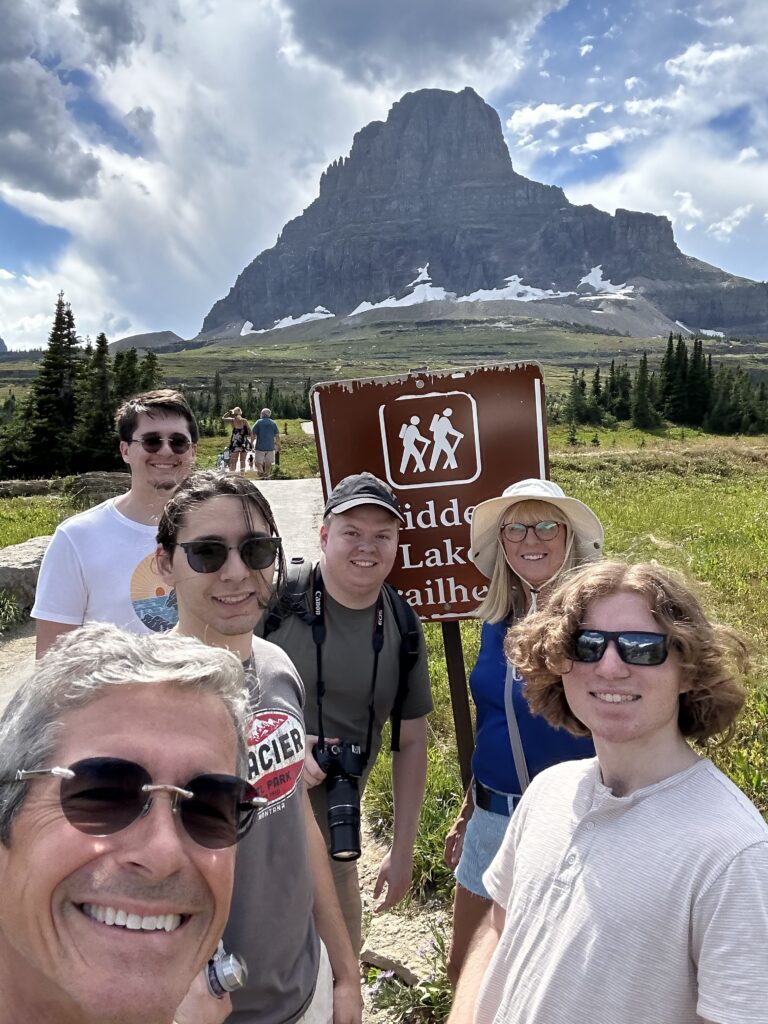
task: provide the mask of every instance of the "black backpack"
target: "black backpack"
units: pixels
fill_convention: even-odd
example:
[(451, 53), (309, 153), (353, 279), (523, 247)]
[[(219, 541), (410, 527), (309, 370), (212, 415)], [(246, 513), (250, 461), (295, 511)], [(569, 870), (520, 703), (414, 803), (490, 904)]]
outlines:
[[(410, 605), (394, 587), (385, 582), (384, 587), (389, 596), (400, 636), (398, 685), (394, 703), (390, 714), (391, 722), (391, 749), (394, 753), (400, 750), (400, 729), (403, 708), (409, 689), (409, 676), (419, 658), (420, 632), (417, 616)], [(265, 639), (290, 615), (298, 615), (306, 621), (311, 618), (306, 607), (306, 596), (310, 589), (315, 567), (301, 556), (292, 557), (287, 570), (285, 584), (276, 605), (266, 618), (263, 635)]]

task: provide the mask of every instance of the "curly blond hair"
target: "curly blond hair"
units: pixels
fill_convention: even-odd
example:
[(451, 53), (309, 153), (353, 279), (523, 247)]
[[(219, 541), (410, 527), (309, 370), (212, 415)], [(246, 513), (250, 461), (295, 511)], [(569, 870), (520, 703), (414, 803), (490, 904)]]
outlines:
[(718, 735), (729, 737), (746, 697), (740, 677), (749, 669), (749, 654), (745, 642), (733, 629), (711, 622), (684, 576), (653, 563), (629, 564), (613, 561), (593, 564), (574, 572), (555, 589), (543, 610), (507, 631), (504, 653), (526, 678), (525, 695), (533, 712), (543, 716), (552, 726), (563, 727), (575, 735), (589, 735), (589, 730), (570, 711), (561, 677), (570, 670), (574, 637), (594, 602), (618, 592), (636, 594), (646, 601), (661, 630), (667, 634), (669, 649), (676, 651), (688, 690), (680, 695), (678, 725), (683, 736), (700, 743)]

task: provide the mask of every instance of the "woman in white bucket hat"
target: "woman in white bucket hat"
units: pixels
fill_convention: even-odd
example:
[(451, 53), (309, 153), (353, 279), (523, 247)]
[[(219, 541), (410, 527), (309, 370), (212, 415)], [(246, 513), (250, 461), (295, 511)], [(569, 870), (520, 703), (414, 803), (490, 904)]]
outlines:
[(602, 557), (603, 529), (598, 517), (584, 503), (566, 495), (556, 483), (541, 479), (526, 479), (507, 487), (501, 496), (481, 503), (473, 510), (469, 558), (489, 580), (488, 593), (476, 613), (483, 622), (479, 655), (469, 681), (477, 712), (476, 744), (472, 759), (473, 779), (459, 814), (445, 841), (445, 861), (456, 873), (452, 938), (448, 967), (449, 976), (455, 985), (472, 938), (491, 902), (481, 879), (497, 851), (512, 813), (530, 779), (545, 768), (562, 761), (594, 756), (592, 741), (549, 726), (543, 718), (532, 716), (523, 694), (524, 681), (503, 655), (503, 642), (509, 624), (536, 610), (557, 578), (570, 569)]

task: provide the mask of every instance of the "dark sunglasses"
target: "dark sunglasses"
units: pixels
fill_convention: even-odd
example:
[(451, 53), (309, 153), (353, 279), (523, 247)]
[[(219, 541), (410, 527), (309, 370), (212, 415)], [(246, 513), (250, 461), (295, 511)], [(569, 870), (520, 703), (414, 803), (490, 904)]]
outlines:
[(136, 762), (110, 757), (94, 757), (81, 760), (66, 768), (58, 767), (36, 770), (19, 770), (11, 781), (26, 781), (45, 776), (59, 777), (61, 781), (59, 798), (63, 814), (75, 829), (90, 836), (105, 837), (121, 831), (150, 811), (154, 792), (166, 792), (171, 796), (173, 813), (178, 813), (183, 826), (191, 840), (208, 849), (221, 849), (237, 843), (250, 830), (256, 807), (267, 803), (248, 782), (236, 776), (220, 774), (202, 774), (179, 786), (153, 783), (147, 770)]
[(521, 543), (526, 537), (529, 530), (533, 530), (535, 537), (542, 541), (552, 541), (558, 536), (560, 525), (557, 521), (542, 521), (532, 525), (528, 525), (521, 523), (513, 522), (502, 525), (500, 532), (504, 539), (512, 543)]
[(175, 454), (183, 454), (187, 452), (192, 445), (191, 439), (185, 435), (180, 433), (172, 434), (167, 437), (163, 435), (151, 433), (138, 438), (134, 438), (127, 442), (128, 444), (139, 443), (146, 452), (152, 454), (158, 453), (161, 449), (164, 442), (167, 442), (171, 450)]
[(599, 662), (605, 653), (609, 641), (614, 641), (621, 659), (624, 663), (636, 666), (654, 666), (662, 664), (668, 656), (667, 635), (662, 633), (626, 631), (614, 632), (589, 629), (579, 630), (575, 637), (573, 659), (580, 662), (591, 663)]
[(274, 563), (281, 546), (281, 538), (257, 536), (246, 538), (237, 545), (229, 546), (222, 541), (202, 540), (179, 543), (178, 546), (184, 550), (189, 565), (196, 573), (212, 573), (221, 569), (226, 562), (229, 550), (238, 550), (241, 559), (248, 569), (253, 570), (265, 569)]

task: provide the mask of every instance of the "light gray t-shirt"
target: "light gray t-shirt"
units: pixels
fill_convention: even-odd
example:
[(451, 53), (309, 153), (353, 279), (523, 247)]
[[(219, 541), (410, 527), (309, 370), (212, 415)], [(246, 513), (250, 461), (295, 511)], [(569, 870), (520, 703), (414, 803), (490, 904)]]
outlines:
[(318, 973), (320, 946), (313, 916), (313, 887), (305, 830), (303, 768), (304, 762), (303, 687), (291, 662), (281, 649), (254, 637), (252, 659), (245, 665), (252, 715), (248, 732), (249, 780), (270, 803), (260, 809), (248, 835), (238, 845), (235, 883), (231, 911), (224, 937), (225, 949), (243, 954), (249, 968), (248, 986), (232, 994), (234, 1012), (227, 1020), (239, 1024), (291, 1024), (304, 1013), (313, 996)]
[(475, 1024), (574, 1024), (700, 1024), (702, 1019), (722, 1024), (767, 1024), (768, 1012), (768, 827), (746, 797), (709, 760), (625, 797), (616, 797), (601, 783), (596, 760), (563, 763), (540, 774), (526, 792), (512, 820), (501, 849), (484, 876), (485, 886), (506, 913), (504, 930), (485, 977), (476, 1007)]

